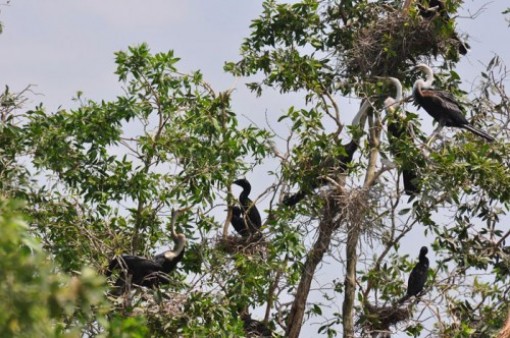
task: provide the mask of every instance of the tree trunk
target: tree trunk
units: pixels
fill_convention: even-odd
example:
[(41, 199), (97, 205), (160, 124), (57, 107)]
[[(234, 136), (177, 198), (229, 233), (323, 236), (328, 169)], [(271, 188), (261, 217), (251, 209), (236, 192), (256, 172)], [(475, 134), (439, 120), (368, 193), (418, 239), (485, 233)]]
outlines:
[(355, 300), (356, 282), (357, 251), (356, 250), (359, 237), (359, 231), (357, 225), (351, 228), (347, 238), (346, 253), (347, 261), (346, 274), (344, 282), (345, 288), (345, 295), (342, 314), (343, 318), (343, 322), (344, 338), (354, 338), (354, 332), (353, 309)]
[(292, 306), (287, 322), (286, 337), (293, 338), (299, 337), (300, 332), (302, 325), (307, 297), (309, 293), (312, 280), (317, 266), (321, 261), (325, 252), (328, 250), (334, 228), (329, 217), (324, 217), (324, 220), (321, 221), (319, 225), (319, 235), (317, 240), (314, 244), (312, 249), (308, 254), (306, 261), (304, 265), (303, 274), (298, 287), (295, 299)]

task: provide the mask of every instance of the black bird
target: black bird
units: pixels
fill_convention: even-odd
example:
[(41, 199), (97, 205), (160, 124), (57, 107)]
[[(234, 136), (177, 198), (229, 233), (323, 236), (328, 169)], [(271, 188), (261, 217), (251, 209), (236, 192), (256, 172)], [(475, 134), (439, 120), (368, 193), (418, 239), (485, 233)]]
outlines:
[[(338, 159), (328, 158), (325, 159), (322, 164), (323, 167), (334, 167), (338, 164), (339, 173), (342, 173), (346, 171), (350, 162), (352, 162), (354, 155), (358, 148), (358, 145), (356, 141), (353, 140), (346, 145), (342, 145), (345, 151), (345, 154), (342, 154)], [(326, 185), (330, 182), (325, 179), (321, 179), (317, 178), (310, 184), (306, 187), (301, 189), (297, 192), (291, 195), (285, 196), (282, 202), (283, 205), (288, 206), (294, 206), (302, 200), (315, 189)]]
[(406, 295), (399, 300), (400, 305), (412, 296), (416, 296), (423, 290), (425, 283), (427, 279), (429, 267), (429, 261), (426, 255), (428, 252), (428, 248), (424, 246), (420, 249), (419, 260), (411, 272), (408, 281), (408, 286)]
[(427, 80), (419, 79), (414, 83), (413, 90), (413, 95), (415, 103), (425, 109), (440, 125), (433, 135), (439, 132), (443, 126), (453, 127), (466, 129), (479, 136), (484, 138), (490, 142), (494, 141), (494, 138), (488, 134), (470, 125), (463, 113), (460, 105), (455, 99), (451, 93), (447, 92), (430, 89), (434, 80), (433, 76), (433, 72), (431, 68), (424, 64), (418, 64), (415, 68), (423, 71), (426, 75)]
[[(348, 166), (352, 161), (355, 153), (359, 147), (359, 136), (357, 139), (353, 139), (348, 143), (340, 146), (344, 148), (345, 152), (338, 157), (339, 158), (327, 157), (321, 160), (321, 168), (333, 168), (337, 167), (339, 175), (347, 170)], [(297, 192), (291, 195), (284, 197), (282, 204), (286, 206), (294, 206), (315, 190), (315, 189), (326, 185), (330, 182), (325, 179), (316, 178), (309, 184), (305, 187), (303, 187)], [(368, 99), (364, 99), (360, 108), (360, 109), (352, 121), (351, 126), (361, 128), (359, 129), (364, 129), (364, 122), (368, 112), (372, 107)]]
[(155, 256), (153, 260), (137, 256), (128, 255), (124, 255), (112, 259), (109, 264), (106, 274), (108, 278), (114, 270), (120, 270), (120, 274), (114, 286), (123, 288), (130, 283), (133, 284), (150, 288), (158, 286), (160, 284), (165, 284), (169, 282), (167, 274), (174, 270), (179, 261), (182, 259), (185, 251), (186, 238), (184, 234), (175, 234), (174, 239), (175, 245), (174, 250), (167, 250)]
[(251, 184), (245, 178), (234, 181), (233, 183), (243, 188), (243, 190), (239, 196), (239, 200), (241, 207), (242, 213), (245, 219), (251, 234), (256, 233), (260, 228), (262, 224), (261, 217), (258, 210), (252, 200), (251, 201), (248, 197), (251, 191)]
[(245, 219), (242, 214), (242, 210), (238, 206), (235, 206), (231, 207), (232, 212), (231, 223), (238, 234), (239, 234), (243, 237), (247, 237), (251, 234), (250, 233), (248, 226)]
[[(417, 5), (419, 9), (420, 14), (424, 19), (431, 20), (437, 16), (439, 16), (447, 25), (451, 19), (446, 9), (444, 2), (440, 0), (423, 0), (421, 2), (429, 5), (426, 7), (419, 3)], [(454, 30), (451, 38), (457, 42), (458, 48), (458, 52), (462, 55), (466, 55), (470, 47), (468, 44), (460, 39)]]
[(419, 178), (416, 169), (417, 164), (415, 161), (418, 159), (406, 157), (399, 148), (399, 143), (404, 142), (414, 143), (412, 137), (405, 124), (405, 116), (404, 116), (396, 110), (399, 107), (402, 100), (402, 86), (399, 80), (393, 77), (386, 78), (396, 87), (396, 94), (395, 98), (389, 97), (385, 99), (384, 104), (386, 110), (389, 116), (387, 125), (388, 129), (388, 138), (390, 145), (390, 150), (394, 156), (399, 158), (402, 163), (400, 169), (402, 173), (404, 188), (404, 192), (408, 195), (412, 196), (418, 194), (420, 190)]

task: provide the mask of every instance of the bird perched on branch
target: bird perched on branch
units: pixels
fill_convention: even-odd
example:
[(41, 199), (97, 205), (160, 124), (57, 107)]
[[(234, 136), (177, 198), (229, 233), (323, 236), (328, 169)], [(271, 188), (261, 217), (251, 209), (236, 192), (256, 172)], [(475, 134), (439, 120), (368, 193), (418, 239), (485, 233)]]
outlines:
[[(245, 178), (234, 181), (233, 183), (243, 188), (243, 189), (239, 196), (239, 201), (241, 205), (240, 211), (242, 212), (240, 216), (238, 213), (238, 211), (233, 208), (233, 220), (235, 215), (234, 212), (239, 216), (243, 219), (247, 226), (249, 234), (253, 234), (257, 232), (260, 228), (262, 224), (260, 213), (255, 205), (252, 200), (248, 197), (251, 191), (251, 184)], [(241, 228), (239, 222), (238, 224), (239, 228)], [(240, 219), (236, 218), (236, 222)], [(236, 225), (233, 224), (235, 229)]]
[(423, 289), (427, 279), (429, 267), (429, 261), (426, 255), (428, 252), (428, 248), (424, 246), (420, 249), (419, 260), (418, 262), (412, 270), (408, 280), (408, 286), (406, 295), (399, 300), (399, 304), (403, 303), (412, 296), (416, 296), (421, 293)]
[[(345, 173), (347, 170), (349, 165), (353, 160), (355, 154), (359, 147), (359, 137), (352, 140), (348, 143), (340, 146), (344, 148), (344, 153), (337, 158), (327, 157), (321, 161), (321, 166), (324, 168), (338, 168), (338, 173)], [(283, 205), (290, 207), (295, 205), (305, 198), (309, 194), (310, 194), (317, 188), (323, 187), (329, 183), (329, 181), (325, 179), (317, 178), (306, 187), (301, 188), (299, 191), (291, 195), (285, 196), (282, 202)], [(351, 126), (364, 129), (365, 121), (368, 113), (371, 108), (371, 105), (368, 99), (364, 99), (358, 112), (352, 121)]]
[(244, 217), (243, 216), (241, 208), (237, 206), (234, 206), (230, 208), (232, 209), (231, 223), (237, 233), (243, 237), (247, 237), (250, 236), (250, 231), (246, 221)]
[(479, 136), (484, 138), (490, 142), (494, 141), (494, 138), (485, 132), (478, 129), (470, 125), (463, 113), (461, 107), (452, 94), (448, 92), (431, 89), (434, 79), (432, 68), (424, 64), (418, 64), (415, 68), (425, 73), (426, 77), (426, 81), (419, 79), (414, 83), (413, 90), (413, 95), (415, 103), (425, 109), (439, 124), (438, 128), (434, 132), (433, 137), (441, 130), (443, 126), (453, 127), (466, 129)]
[(388, 139), (390, 143), (390, 150), (396, 158), (398, 156), (402, 163), (400, 169), (402, 173), (404, 188), (404, 192), (408, 195), (414, 195), (420, 193), (419, 178), (416, 169), (417, 164), (416, 163), (417, 159), (406, 157), (399, 148), (399, 142), (413, 142), (412, 136), (406, 125), (405, 116), (397, 111), (402, 100), (402, 86), (399, 80), (393, 77), (389, 77), (387, 78), (383, 78), (391, 82), (396, 88), (396, 94), (395, 98), (388, 96), (384, 102), (384, 106), (389, 116), (387, 125), (388, 129)]
[(175, 221), (175, 217), (172, 222), (172, 236), (175, 244), (174, 249), (165, 251), (157, 255), (152, 259), (130, 255), (123, 255), (112, 259), (109, 264), (106, 274), (109, 278), (115, 270), (119, 270), (119, 276), (114, 286), (124, 289), (128, 284), (133, 284), (150, 288), (155, 287), (161, 284), (165, 284), (169, 282), (168, 274), (175, 269), (176, 265), (182, 260), (184, 253), (187, 240), (184, 234), (178, 234), (174, 232), (173, 227)]
[[(321, 165), (326, 168), (329, 167), (331, 168), (338, 167), (338, 173), (343, 173), (347, 171), (348, 165), (352, 162), (354, 155), (358, 148), (358, 144), (354, 139), (348, 143), (340, 146), (344, 148), (344, 154), (341, 154), (338, 158), (328, 157), (322, 161)], [(295, 205), (305, 198), (307, 195), (312, 193), (316, 189), (326, 185), (330, 182), (326, 179), (322, 178), (316, 178), (307, 186), (302, 188), (297, 192), (287, 196), (283, 199), (282, 204), (286, 206), (290, 207)]]

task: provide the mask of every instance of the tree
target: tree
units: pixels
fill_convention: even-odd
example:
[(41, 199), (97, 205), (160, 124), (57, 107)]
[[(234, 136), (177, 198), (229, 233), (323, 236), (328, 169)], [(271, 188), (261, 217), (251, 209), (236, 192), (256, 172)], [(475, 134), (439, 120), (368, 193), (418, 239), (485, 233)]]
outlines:
[[(21, 199), (27, 202), (18, 212), (28, 216), (31, 234), (39, 238), (61, 276), (73, 274), (88, 266), (103, 274), (110, 259), (122, 253), (150, 256), (169, 243), (170, 213), (178, 211), (176, 226), (190, 240), (183, 261), (170, 276), (171, 284), (152, 290), (136, 287), (118, 297), (108, 292), (91, 307), (85, 298), (76, 300), (77, 307), (90, 309), (84, 317), (73, 311), (65, 313), (79, 324), (65, 326), (68, 316), (54, 316), (63, 334), (79, 327), (85, 335), (140, 336), (252, 336), (256, 330), (298, 338), (304, 323), (312, 317), (325, 317), (318, 333), (331, 336), (341, 331), (344, 337), (384, 335), (393, 330), (418, 335), (426, 330), (435, 336), (493, 335), (502, 325), (507, 313), (505, 298), (510, 256), (504, 242), (510, 233), (498, 224), (508, 208), (510, 184), (506, 146), (509, 101), (498, 73), (504, 67), (496, 56), (483, 71), (479, 89), (468, 97), (459, 87), (462, 80), (454, 70), (461, 42), (454, 30), (454, 20), (434, 11), (425, 17), (413, 1), (302, 1), (290, 5), (268, 0), (260, 17), (253, 22), (251, 35), (243, 42), (240, 61), (226, 63), (225, 70), (237, 76), (261, 75), (261, 81), (247, 84), (259, 96), (267, 88), (302, 93), (307, 108), (290, 108), (278, 118), (290, 125), (289, 135), (275, 135), (254, 125), (242, 127), (230, 106), (232, 92), (215, 92), (199, 72), (180, 74), (174, 52), (152, 54), (145, 43), (116, 53), (117, 73), (126, 93), (111, 102), (95, 102), (78, 93), (79, 108), (47, 112), (43, 105), (21, 114), (22, 96), (6, 90), (0, 98), (2, 150), (0, 154), (1, 200)], [(427, 135), (414, 108), (406, 105), (406, 123), (412, 126), (415, 143), (402, 142), (389, 146), (383, 100), (395, 91), (377, 77), (396, 76), (407, 88), (414, 82), (409, 69), (418, 61), (432, 63), (432, 59), (441, 59), (436, 81), (465, 102), (471, 113), (470, 120), (498, 139), (490, 145), (471, 134), (455, 131), (427, 146)], [(234, 196), (230, 188), (233, 181), (264, 161), (280, 161), (270, 183), (263, 196), (251, 197), (258, 206), (266, 194), (270, 199), (261, 235), (246, 239), (228, 234)], [(435, 255), (423, 295), (400, 306), (395, 302), (405, 293), (405, 281), (417, 258), (399, 255), (398, 248), (413, 230), (428, 236)], [(420, 178), (420, 195), (409, 198), (403, 194), (396, 167), (413, 164), (413, 158)], [(348, 108), (339, 103), (338, 97), (351, 95), (362, 99), (358, 116), (347, 116)], [(334, 276), (316, 276), (323, 262), (332, 258), (340, 273)], [(312, 283), (319, 278), (325, 302), (309, 298)], [(453, 15), (462, 2), (446, 1), (444, 11)], [(332, 313), (327, 309), (333, 302), (342, 302), (342, 312)]]

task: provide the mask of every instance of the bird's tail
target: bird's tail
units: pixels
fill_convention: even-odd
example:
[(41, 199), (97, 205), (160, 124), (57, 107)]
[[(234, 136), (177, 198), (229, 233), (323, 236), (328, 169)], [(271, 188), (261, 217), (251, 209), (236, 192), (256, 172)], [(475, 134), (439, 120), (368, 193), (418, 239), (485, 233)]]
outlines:
[(468, 130), (481, 137), (485, 138), (487, 141), (492, 142), (496, 139), (495, 138), (485, 132), (478, 129), (468, 124), (466, 124), (462, 126), (463, 128)]

